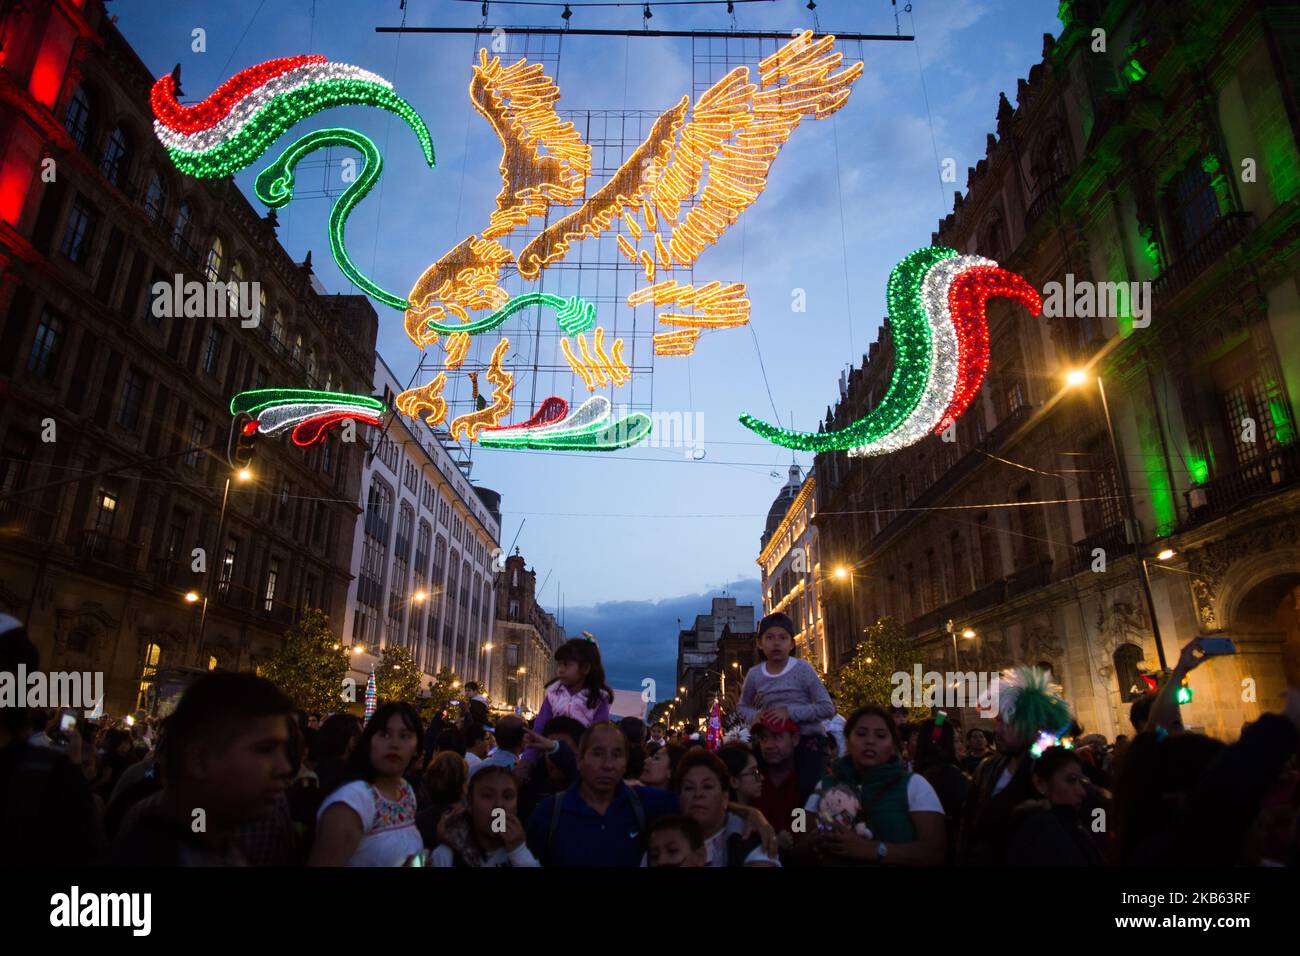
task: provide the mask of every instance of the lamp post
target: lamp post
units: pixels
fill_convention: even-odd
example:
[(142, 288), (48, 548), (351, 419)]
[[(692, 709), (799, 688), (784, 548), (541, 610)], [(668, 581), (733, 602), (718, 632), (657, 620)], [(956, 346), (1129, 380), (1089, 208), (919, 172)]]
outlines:
[(976, 638), (976, 633), (973, 629), (968, 627), (964, 628), (959, 631), (956, 628), (953, 620), (949, 619), (946, 623), (946, 628), (951, 637), (954, 657), (954, 666), (956, 671), (961, 671), (960, 664), (957, 639), (959, 634), (964, 639), (970, 640)]
[[(1139, 576), (1148, 610), (1161, 671), (1168, 671), (1167, 661), (1159, 628), (1150, 582), (1149, 569), (1138, 533), (1138, 524), (1126, 465), (1121, 456), (1109, 408), (1103, 381), (1099, 374), (1095, 378), (1100, 397), (1108, 436), (1119, 479), (1127, 517), (1127, 538), (1133, 546), (1138, 563)], [(1068, 385), (1080, 385), (1090, 376), (1081, 370), (1074, 370), (1067, 375)]]

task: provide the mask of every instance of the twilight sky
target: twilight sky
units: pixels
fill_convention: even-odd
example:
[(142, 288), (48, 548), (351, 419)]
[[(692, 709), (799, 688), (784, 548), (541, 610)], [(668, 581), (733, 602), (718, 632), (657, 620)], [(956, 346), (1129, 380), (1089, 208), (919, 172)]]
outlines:
[[(563, 592), (568, 632), (591, 629), (600, 639), (613, 685), (637, 688), (643, 675), (671, 686), (678, 616), (687, 624), (721, 590), (758, 601), (756, 554), (766, 512), (785, 479), (792, 453), (762, 441), (735, 420), (744, 411), (811, 430), (838, 396), (838, 373), (858, 361), (879, 332), (887, 273), (907, 252), (926, 244), (994, 128), (998, 92), (1009, 93), (1040, 57), (1043, 32), (1059, 33), (1055, 0), (913, 0), (911, 13), (900, 12), (902, 33), (915, 33), (918, 42), (865, 44), (866, 70), (845, 107), (831, 119), (803, 122), (773, 164), (765, 193), (697, 264), (696, 281), (745, 281), (752, 303), (751, 327), (704, 336), (692, 358), (661, 360), (655, 370), (655, 409), (703, 414), (705, 458), (691, 461), (681, 450), (635, 448), (616, 453), (568, 454), (475, 449), (473, 479), (503, 493), (503, 544), (517, 543), (546, 586), (542, 603), (553, 610)], [(110, 3), (123, 32), (155, 76), (181, 63), (186, 99), (199, 100), (234, 72), (272, 57), (312, 52), (386, 76), (423, 116), (433, 136), (438, 166), (425, 168), (410, 129), (377, 110), (351, 107), (327, 111), (293, 128), (292, 136), (323, 126), (350, 126), (372, 137), (385, 153), (384, 177), (348, 220), (348, 249), (360, 268), (384, 287), (404, 294), (428, 264), (485, 222), (499, 187), (499, 143), (468, 102), (472, 37), (376, 34), (372, 28), (400, 24), (399, 0), (228, 0), (220, 3), (133, 0)], [(691, 40), (569, 37), (562, 46), (559, 108), (663, 110), (691, 91)], [(329, 257), (326, 227), (330, 200), (307, 197), (280, 211), (279, 239), (298, 261), (311, 249), (317, 274), (329, 292), (355, 292)], [(894, 33), (889, 0), (820, 0), (816, 8), (822, 31)], [(788, 30), (813, 26), (803, 0), (737, 5), (739, 29)], [(400, 314), (380, 305), (379, 350), (403, 381), (414, 371), (420, 354), (402, 332)], [(479, 5), (441, 0), (407, 0), (407, 25), (478, 25)], [(654, 7), (656, 29), (726, 28), (724, 7)], [(573, 26), (640, 28), (640, 12), (632, 8), (580, 10), (574, 0)], [(555, 9), (491, 6), (493, 25), (561, 25)], [(958, 183), (940, 184), (936, 154), (955, 161)], [(250, 182), (270, 154), (236, 178), (257, 209)], [(207, 52), (191, 52), (191, 30), (206, 29)], [(805, 290), (806, 313), (790, 309), (795, 288)]]

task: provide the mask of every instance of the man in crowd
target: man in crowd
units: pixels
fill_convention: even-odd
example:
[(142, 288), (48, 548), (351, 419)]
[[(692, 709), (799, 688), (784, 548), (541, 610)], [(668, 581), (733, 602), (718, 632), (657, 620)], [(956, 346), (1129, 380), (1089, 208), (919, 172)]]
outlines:
[(800, 738), (800, 726), (791, 719), (770, 718), (766, 721), (760, 720), (752, 726), (751, 737), (759, 770), (763, 776), (761, 793), (754, 805), (779, 833), (791, 831), (796, 808), (802, 808), (815, 787), (801, 782), (797, 764), (796, 754)]
[(522, 718), (516, 715), (507, 715), (497, 722), (495, 729), (497, 749), (483, 761), (487, 764), (504, 766), (513, 770), (525, 746), (524, 741), (527, 728)]
[[(28, 708), (16, 706), (0, 707), (0, 868), (82, 865), (98, 862), (103, 847), (90, 789), (78, 763), (56, 748), (34, 745), (28, 740), (36, 731)], [(21, 664), (29, 675), (40, 670), (39, 655), (20, 621), (9, 615), (0, 614), (0, 672), (7, 672), (14, 683)], [(43, 711), (38, 722), (45, 724)]]
[(466, 747), (464, 757), (471, 771), (472, 769), (488, 756), (489, 748), (486, 729), (483, 724), (473, 721), (466, 721), (463, 728)]
[(219, 672), (205, 675), (188, 688), (166, 723), (166, 745), (162, 755), (164, 788), (156, 804), (142, 812), (132, 827), (121, 832), (112, 852), (112, 862), (121, 865), (239, 865), (246, 862), (231, 840), (235, 828), (270, 816), (287, 789), (292, 770), (288, 752), (293, 705), (273, 684), (252, 674)]
[(966, 753), (960, 763), (961, 768), (965, 773), (973, 775), (980, 764), (991, 752), (988, 745), (988, 739), (984, 731), (979, 728), (971, 728), (966, 734)]
[(627, 764), (627, 741), (619, 726), (607, 721), (594, 724), (583, 733), (578, 750), (578, 784), (542, 800), (533, 812), (527, 826), (527, 840), (530, 850), (544, 866), (638, 866), (645, 851), (646, 828), (660, 816), (678, 811), (676, 795), (653, 787), (628, 787), (623, 781)]

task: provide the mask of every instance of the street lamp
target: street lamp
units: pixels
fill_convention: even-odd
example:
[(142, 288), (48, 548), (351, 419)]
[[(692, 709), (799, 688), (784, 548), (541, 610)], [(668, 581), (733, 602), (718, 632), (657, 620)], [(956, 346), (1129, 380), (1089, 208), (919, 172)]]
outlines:
[(960, 665), (957, 640), (959, 632), (963, 639), (969, 640), (976, 638), (976, 633), (971, 627), (965, 627), (959, 631), (955, 628), (954, 621), (950, 619), (946, 623), (946, 629), (951, 636), (954, 655), (954, 664), (955, 670), (960, 671)]
[[(1102, 405), (1105, 423), (1121, 487), (1121, 493), (1125, 503), (1128, 526), (1127, 535), (1137, 557), (1140, 580), (1147, 605), (1160, 666), (1162, 671), (1169, 670), (1158, 623), (1156, 610), (1150, 584), (1150, 577), (1146, 558), (1142, 551), (1142, 544), (1138, 537), (1138, 525), (1127, 468), (1121, 455), (1109, 408), (1103, 381), (1099, 375), (1094, 375)], [(1069, 372), (1066, 377), (1067, 385), (1074, 386), (1085, 384), (1090, 375), (1087, 371), (1076, 369)]]
[(184, 600), (188, 603), (196, 603), (199, 599), (199, 595), (196, 591), (190, 590), (184, 596)]
[(246, 467), (242, 467), (237, 471), (236, 476), (239, 481), (244, 482), (251, 480), (253, 474), (250, 468)]
[(413, 595), (413, 601), (417, 604), (423, 603), (427, 598), (427, 593), (423, 590), (417, 590)]

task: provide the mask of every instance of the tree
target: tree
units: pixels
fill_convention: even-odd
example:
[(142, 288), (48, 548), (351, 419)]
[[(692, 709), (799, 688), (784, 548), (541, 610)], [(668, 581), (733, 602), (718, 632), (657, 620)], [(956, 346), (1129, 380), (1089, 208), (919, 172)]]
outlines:
[[(461, 682), (449, 668), (442, 668), (428, 685), (428, 696), (419, 698), (419, 705), (422, 718), (427, 720), (450, 706), (452, 700), (460, 699), (461, 691)], [(455, 718), (454, 713), (448, 716)]]
[(345, 703), (342, 694), (343, 682), (348, 670), (347, 657), (338, 650), (338, 638), (330, 629), (328, 616), (320, 609), (307, 609), (297, 623), (285, 630), (280, 650), (263, 666), (262, 674), (293, 700), (296, 706), (305, 712), (323, 714), (342, 710)]
[[(902, 626), (893, 617), (885, 617), (878, 620), (867, 629), (851, 660), (831, 676), (830, 688), (836, 695), (836, 704), (840, 713), (848, 714), (859, 707), (870, 704), (889, 708), (894, 685), (893, 676), (900, 672), (910, 675), (914, 664), (921, 660), (919, 653), (909, 642)], [(918, 715), (909, 707), (909, 717)], [(928, 712), (923, 709), (918, 714), (928, 716)]]
[(416, 702), (421, 685), (421, 674), (418, 666), (406, 648), (400, 645), (390, 644), (383, 649), (381, 661), (375, 670), (378, 701), (382, 702), (397, 701)]

